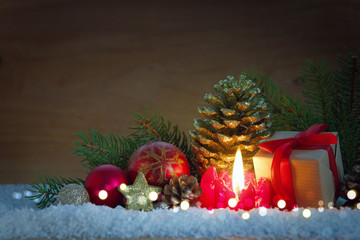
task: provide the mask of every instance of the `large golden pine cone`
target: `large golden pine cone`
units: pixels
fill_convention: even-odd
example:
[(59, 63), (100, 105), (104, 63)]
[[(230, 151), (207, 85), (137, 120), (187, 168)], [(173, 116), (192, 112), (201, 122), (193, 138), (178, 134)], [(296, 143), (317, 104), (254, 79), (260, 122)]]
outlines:
[(252, 158), (258, 150), (257, 145), (267, 140), (271, 135), (270, 122), (269, 120), (271, 115), (270, 110), (264, 98), (261, 94), (261, 90), (257, 88), (255, 83), (242, 74), (237, 81), (233, 76), (229, 76), (214, 86), (217, 94), (205, 94), (204, 99), (208, 105), (197, 108), (199, 113), (204, 119), (196, 118), (194, 121), (194, 130), (190, 131), (192, 149), (195, 156), (192, 164), (196, 167), (198, 175), (202, 176), (208, 167), (215, 166), (218, 172), (226, 171), (231, 175), (236, 151), (239, 147), (242, 153), (245, 170), (253, 171), (253, 167)]

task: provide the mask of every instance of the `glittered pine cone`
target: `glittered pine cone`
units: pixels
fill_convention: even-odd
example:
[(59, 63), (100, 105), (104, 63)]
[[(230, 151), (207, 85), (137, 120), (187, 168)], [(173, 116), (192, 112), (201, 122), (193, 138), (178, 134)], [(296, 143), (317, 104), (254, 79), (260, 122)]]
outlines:
[(162, 198), (163, 203), (167, 205), (169, 207), (179, 206), (182, 201), (185, 200), (189, 200), (190, 204), (193, 206), (196, 204), (191, 201), (199, 197), (202, 193), (202, 190), (198, 184), (196, 177), (192, 176), (182, 175), (178, 177), (174, 176), (169, 182), (169, 184), (165, 185), (164, 190), (164, 194)]
[(194, 129), (189, 132), (191, 139), (191, 144), (194, 155), (193, 164), (201, 177), (209, 167), (215, 166), (218, 173), (225, 171), (231, 175), (234, 162), (236, 151), (240, 148), (242, 154), (244, 169), (248, 171), (253, 171), (253, 157), (259, 149), (257, 146), (261, 143), (269, 139), (271, 135), (271, 131), (270, 127), (272, 123), (270, 120), (271, 114), (270, 108), (266, 102), (255, 82), (244, 75), (240, 75), (239, 79), (229, 76), (214, 86), (216, 93), (211, 93), (205, 94), (204, 99), (207, 105), (198, 108), (198, 112), (204, 118), (198, 118), (194, 119)]

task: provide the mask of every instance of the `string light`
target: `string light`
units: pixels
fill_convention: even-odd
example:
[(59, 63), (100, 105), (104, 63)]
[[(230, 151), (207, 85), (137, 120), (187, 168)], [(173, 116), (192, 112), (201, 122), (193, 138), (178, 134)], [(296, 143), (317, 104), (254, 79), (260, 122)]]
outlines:
[(214, 209), (210, 209), (209, 212), (210, 214), (214, 214)]
[(236, 207), (237, 203), (237, 200), (234, 198), (230, 198), (232, 199), (229, 199), (228, 203), (229, 207), (233, 208)]
[(152, 201), (156, 201), (158, 198), (158, 193), (157, 193), (153, 191), (149, 193), (149, 199)]
[(242, 212), (242, 217), (244, 220), (248, 220), (250, 217), (250, 213), (248, 212), (244, 212), (243, 214)]
[(260, 207), (259, 210), (259, 215), (262, 216), (266, 216), (267, 214), (267, 209), (264, 207)]
[(304, 218), (310, 218), (311, 216), (311, 210), (306, 208), (306, 209), (303, 210), (302, 214)]
[(354, 190), (350, 190), (347, 192), (347, 196), (349, 200), (352, 200), (356, 198), (357, 194), (358, 193)]
[(123, 182), (120, 186), (120, 189), (124, 191), (127, 187), (128, 186), (124, 183)]
[(189, 201), (185, 200), (181, 202), (180, 207), (183, 211), (187, 211), (190, 207), (190, 205)]
[(24, 192), (24, 196), (28, 197), (32, 196), (32, 192), (28, 190), (25, 190)]
[(14, 192), (13, 194), (13, 198), (18, 200), (22, 198), (22, 194), (18, 192)]
[(177, 207), (175, 207), (171, 210), (175, 213), (179, 212), (179, 208)]
[(360, 209), (360, 203), (357, 203), (356, 206), (357, 209)]
[(283, 200), (279, 200), (277, 204), (277, 205), (280, 209), (284, 209), (286, 206), (286, 202)]
[(107, 191), (106, 190), (102, 190), (98, 193), (98, 197), (102, 200), (103, 200), (107, 199), (108, 195)]

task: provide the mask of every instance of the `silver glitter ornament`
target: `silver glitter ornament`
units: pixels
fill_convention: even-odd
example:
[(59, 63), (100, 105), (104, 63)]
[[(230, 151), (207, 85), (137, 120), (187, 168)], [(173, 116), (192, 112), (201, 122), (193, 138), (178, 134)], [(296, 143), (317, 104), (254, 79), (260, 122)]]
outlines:
[(57, 196), (57, 201), (56, 199), (57, 204), (61, 204), (64, 205), (68, 204), (75, 205), (81, 205), (90, 201), (88, 192), (87, 191), (84, 187), (78, 184), (69, 184), (65, 186), (59, 191), (59, 192)]

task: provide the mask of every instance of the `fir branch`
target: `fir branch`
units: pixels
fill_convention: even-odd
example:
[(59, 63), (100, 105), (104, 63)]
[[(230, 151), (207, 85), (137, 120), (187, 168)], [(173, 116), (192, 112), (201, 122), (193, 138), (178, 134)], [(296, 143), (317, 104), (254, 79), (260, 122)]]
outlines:
[(261, 90), (261, 94), (265, 99), (272, 109), (273, 115), (271, 119), (273, 123), (271, 127), (275, 130), (304, 130), (315, 122), (314, 117), (312, 113), (304, 104), (299, 97), (292, 98), (290, 95), (284, 94), (281, 87), (277, 87), (275, 82), (270, 78), (266, 75), (263, 75), (261, 71), (257, 72), (251, 68), (249, 71), (244, 73), (248, 78), (253, 79)]
[(79, 184), (83, 185), (84, 181), (82, 179), (78, 178), (72, 178), (56, 177), (44, 176), (43, 178), (39, 177), (41, 183), (35, 184), (30, 185), (31, 189), (27, 189), (33, 193), (31, 196), (29, 196), (25, 197), (36, 202), (37, 207), (42, 209), (51, 205), (56, 202), (56, 197), (61, 188), (68, 184), (72, 183)]
[(145, 120), (147, 121), (139, 120), (138, 123), (141, 127), (142, 126), (152, 132), (154, 136), (158, 138), (161, 141), (165, 141), (159, 134), (158, 132), (149, 125), (150, 121), (150, 119)]
[(337, 62), (338, 68), (334, 74), (336, 90), (337, 94), (335, 95), (336, 103), (333, 112), (337, 117), (333, 128), (337, 127), (340, 135), (341, 150), (342, 154), (345, 172), (350, 173), (352, 167), (356, 161), (360, 161), (360, 82), (360, 64), (359, 60), (360, 52), (360, 48), (355, 52), (350, 52), (347, 48), (345, 57), (340, 55), (337, 58)]
[(81, 142), (75, 142), (73, 145), (75, 149), (74, 154), (78, 155), (81, 159), (82, 166), (92, 169), (97, 166), (105, 164), (111, 164), (119, 167), (125, 169), (128, 161), (131, 155), (139, 146), (135, 141), (128, 137), (121, 137), (108, 132), (108, 135), (104, 135), (99, 131), (92, 129), (87, 130), (89, 131), (80, 130), (78, 134), (75, 135), (80, 138)]
[(276, 86), (275, 82), (266, 75), (263, 75), (261, 69), (258, 73), (253, 69), (249, 69), (248, 73), (247, 71), (242, 73), (250, 79), (251, 79), (258, 84), (257, 85), (261, 90), (262, 95), (266, 98), (267, 102), (268, 103), (269, 103), (275, 113), (281, 113), (282, 111), (280, 104), (281, 106), (281, 100), (284, 96), (282, 88)]
[(187, 158), (190, 165), (191, 173), (195, 173), (195, 169), (192, 165), (192, 161), (193, 155), (191, 150), (191, 146), (188, 144), (188, 140), (187, 136), (184, 132), (180, 131), (178, 125), (172, 125), (170, 121), (166, 121), (164, 117), (158, 112), (156, 112), (150, 116), (147, 110), (144, 115), (140, 114), (141, 113), (134, 114), (135, 121), (138, 125), (130, 127), (128, 128), (134, 130), (134, 132), (128, 136), (131, 138), (140, 145), (140, 146), (149, 142), (162, 141), (170, 143), (174, 145), (178, 148), (184, 153)]
[(352, 67), (353, 67), (352, 71), (351, 82), (351, 91), (350, 104), (350, 108), (352, 112), (355, 100), (354, 98), (355, 88), (356, 75), (359, 71), (358, 64), (358, 56), (353, 56), (352, 59), (353, 59), (353, 63)]
[(337, 89), (337, 96), (339, 103), (338, 107), (340, 111), (345, 111), (353, 117), (360, 118), (360, 63), (359, 59), (360, 53), (360, 48), (355, 52), (351, 52), (346, 48), (346, 56), (344, 57), (340, 55), (337, 57), (337, 61), (338, 69), (335, 73), (335, 82)]
[(176, 146), (188, 157), (192, 157), (190, 146), (188, 144), (188, 140), (185, 132), (180, 131), (178, 125), (172, 126), (171, 122), (166, 120), (159, 112), (155, 112), (151, 117), (147, 112), (144, 116), (138, 113), (134, 115), (137, 126), (129, 127), (131, 129), (135, 131), (131, 134), (129, 136), (139, 143), (146, 144), (144, 143), (155, 141), (164, 141), (172, 144)]
[(332, 69), (329, 68), (325, 59), (322, 58), (318, 61), (310, 60), (306, 60), (306, 67), (302, 69), (300, 77), (304, 79), (305, 83), (303, 86), (303, 95), (306, 99), (305, 102), (307, 106), (312, 109), (315, 118), (315, 122), (320, 122), (329, 124), (331, 116), (331, 110), (333, 107), (333, 96), (335, 92), (334, 86), (333, 84)]

